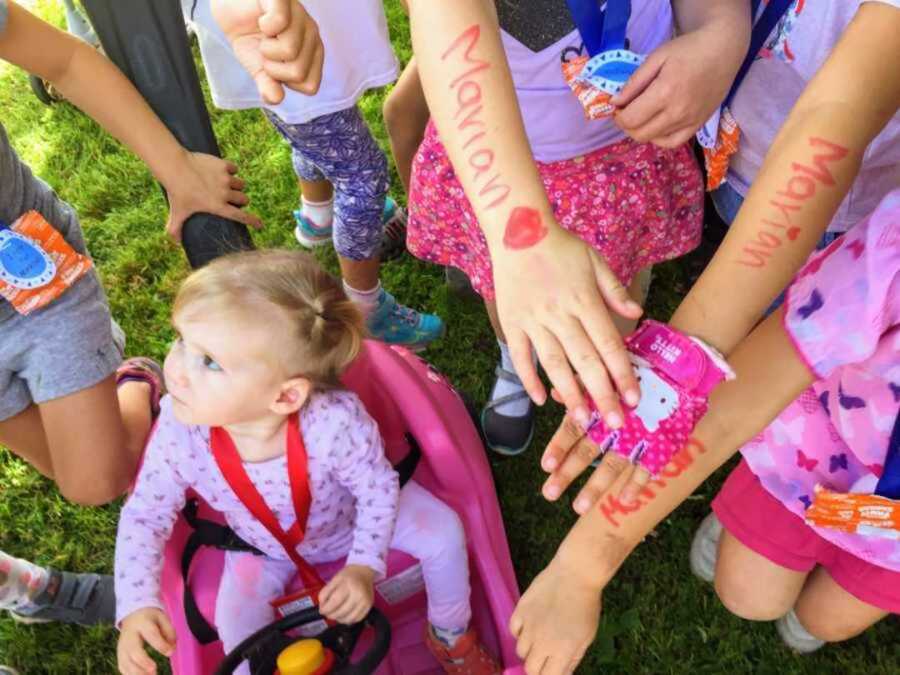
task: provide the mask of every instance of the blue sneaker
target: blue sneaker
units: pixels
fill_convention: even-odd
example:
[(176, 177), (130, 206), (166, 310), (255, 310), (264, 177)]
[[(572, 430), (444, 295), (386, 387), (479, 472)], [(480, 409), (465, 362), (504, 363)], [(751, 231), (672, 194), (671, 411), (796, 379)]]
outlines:
[(331, 242), (333, 229), (331, 224), (321, 227), (315, 224), (313, 221), (303, 214), (302, 210), (298, 209), (293, 212), (294, 218), (296, 222), (295, 232), (295, 237), (300, 244), (306, 248), (313, 248), (321, 246)]
[(376, 307), (367, 319), (367, 328), (372, 337), (388, 344), (405, 346), (415, 350), (423, 349), (426, 345), (444, 334), (445, 328), (442, 320), (436, 315), (421, 313), (399, 304), (391, 294), (382, 290)]

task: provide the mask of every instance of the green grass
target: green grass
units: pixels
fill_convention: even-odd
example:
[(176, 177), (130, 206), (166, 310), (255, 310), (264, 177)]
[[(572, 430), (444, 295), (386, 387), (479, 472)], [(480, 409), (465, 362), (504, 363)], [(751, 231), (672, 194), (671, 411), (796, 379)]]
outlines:
[[(900, 650), (896, 620), (889, 620), (855, 640), (802, 659), (784, 650), (771, 625), (738, 621), (720, 606), (711, 589), (690, 576), (686, 557), (694, 527), (706, 512), (720, 478), (705, 486), (641, 545), (606, 592), (601, 633), (584, 660), (580, 673), (900, 673)], [(69, 105), (42, 106), (30, 93), (25, 74), (0, 65), (0, 118), (25, 161), (79, 211), (91, 250), (107, 289), (113, 313), (129, 335), (129, 353), (162, 357), (172, 334), (167, 321), (172, 293), (188, 270), (182, 252), (164, 236), (165, 205), (162, 195), (143, 165)], [(103, 572), (111, 571), (118, 504), (99, 509), (79, 508), (65, 503), (50, 482), (0, 448), (0, 550), (61, 568)], [(488, 395), (496, 348), (480, 304), (455, 297), (445, 289), (441, 270), (407, 257), (384, 266), (385, 284), (405, 302), (440, 313), (450, 326), (450, 335), (427, 352), (425, 356), (480, 403)], [(533, 449), (518, 460), (491, 459), (519, 582), (523, 589), (549, 559), (574, 518), (568, 502), (550, 506), (538, 495), (543, 476), (536, 460), (561, 414), (559, 408), (542, 409)], [(258, 112), (210, 113), (223, 153), (240, 164), (254, 208), (263, 217), (267, 228), (254, 238), (259, 246), (293, 246), (289, 215), (298, 200), (288, 150)], [(28, 674), (115, 673), (115, 630), (54, 625), (24, 627), (0, 617), (0, 663), (8, 663)], [(665, 320), (688, 287), (697, 265), (678, 261), (659, 269), (650, 299), (650, 314)], [(397, 50), (405, 61), (410, 52), (406, 22), (396, 0), (387, 2)], [(361, 106), (380, 142), (387, 148), (380, 112), (384, 91), (366, 95)], [(62, 12), (48, 0), (40, 0), (37, 11), (59, 23)], [(331, 252), (322, 255), (322, 261), (334, 271), (336, 262)]]

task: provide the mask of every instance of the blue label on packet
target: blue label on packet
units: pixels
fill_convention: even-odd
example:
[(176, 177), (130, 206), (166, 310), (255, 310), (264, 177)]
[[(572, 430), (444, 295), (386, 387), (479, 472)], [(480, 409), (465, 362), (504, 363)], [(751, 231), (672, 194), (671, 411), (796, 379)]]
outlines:
[(0, 271), (0, 280), (14, 287), (22, 289), (34, 289), (44, 286), (54, 279), (56, 273), (56, 266), (53, 261), (39, 245), (30, 239), (15, 232), (4, 225), (0, 224)]

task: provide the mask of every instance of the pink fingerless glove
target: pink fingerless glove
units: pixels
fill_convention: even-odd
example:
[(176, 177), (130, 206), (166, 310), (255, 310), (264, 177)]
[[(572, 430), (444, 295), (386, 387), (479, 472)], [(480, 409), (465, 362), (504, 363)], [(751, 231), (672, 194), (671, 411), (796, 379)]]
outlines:
[(587, 431), (589, 438), (605, 452), (611, 449), (646, 469), (655, 477), (666, 466), (674, 454), (684, 446), (697, 423), (707, 410), (709, 392), (723, 380), (734, 378), (734, 373), (720, 354), (697, 338), (689, 337), (662, 323), (647, 320), (625, 341), (642, 390), (639, 404), (633, 408), (623, 405), (625, 421), (620, 429), (610, 430), (591, 401), (592, 419)]

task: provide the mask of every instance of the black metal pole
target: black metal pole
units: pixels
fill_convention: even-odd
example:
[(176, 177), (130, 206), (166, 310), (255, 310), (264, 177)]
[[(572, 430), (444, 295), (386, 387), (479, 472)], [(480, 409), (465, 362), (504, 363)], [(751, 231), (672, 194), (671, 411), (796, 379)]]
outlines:
[[(191, 151), (219, 155), (219, 150), (205, 105), (186, 33), (179, 0), (81, 0), (107, 55), (132, 82), (153, 109), (180, 142)], [(209, 214), (195, 214), (185, 224), (183, 231), (183, 245), (191, 266), (196, 268), (225, 253), (253, 248), (247, 227), (239, 223)]]

